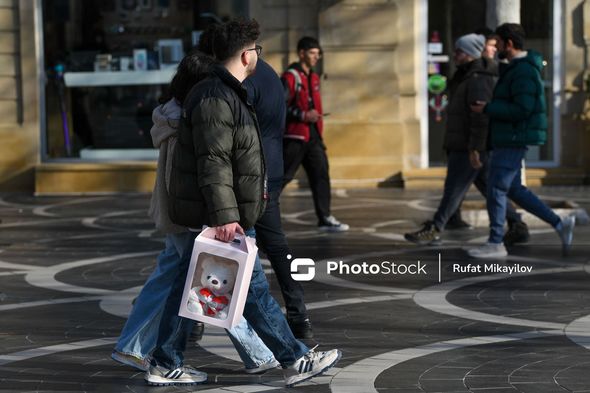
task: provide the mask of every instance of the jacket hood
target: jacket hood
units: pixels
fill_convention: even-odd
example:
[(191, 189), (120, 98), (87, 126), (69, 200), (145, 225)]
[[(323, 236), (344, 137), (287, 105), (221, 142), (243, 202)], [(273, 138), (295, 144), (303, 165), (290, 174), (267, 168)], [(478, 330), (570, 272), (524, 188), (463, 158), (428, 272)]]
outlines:
[(164, 104), (160, 105), (153, 110), (152, 115), (152, 119), (154, 124), (151, 129), (150, 133), (154, 147), (158, 148), (163, 142), (171, 136), (177, 133), (179, 122), (181, 115), (181, 108), (174, 98)]
[[(466, 77), (474, 73), (487, 74), (495, 76), (498, 74), (498, 69), (497, 65), (494, 60), (485, 57), (481, 57), (473, 61), (462, 66), (466, 73)], [(462, 67), (458, 67), (459, 70)]]
[(513, 60), (516, 62), (523, 61), (524, 61), (528, 62), (540, 71), (542, 71), (543, 67), (543, 60), (542, 56), (539, 52), (532, 50), (527, 50), (527, 54), (525, 57)]

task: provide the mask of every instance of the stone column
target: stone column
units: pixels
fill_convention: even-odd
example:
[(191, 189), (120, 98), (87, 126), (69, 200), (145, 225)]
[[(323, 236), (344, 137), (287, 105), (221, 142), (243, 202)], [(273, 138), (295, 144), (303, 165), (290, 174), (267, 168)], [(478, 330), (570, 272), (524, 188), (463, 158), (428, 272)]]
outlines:
[(487, 0), (486, 23), (489, 28), (494, 29), (498, 26), (504, 23), (520, 23), (520, 0)]

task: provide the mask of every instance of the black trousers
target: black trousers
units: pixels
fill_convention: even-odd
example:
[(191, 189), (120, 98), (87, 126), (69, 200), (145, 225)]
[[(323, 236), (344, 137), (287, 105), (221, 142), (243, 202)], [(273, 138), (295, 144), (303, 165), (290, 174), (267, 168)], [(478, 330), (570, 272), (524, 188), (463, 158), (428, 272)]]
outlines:
[(312, 139), (308, 142), (304, 142), (299, 140), (285, 138), (283, 151), (285, 172), (284, 175), (283, 187), (287, 185), (294, 177), (299, 166), (302, 165), (307, 175), (310, 188), (311, 188), (316, 215), (321, 222), (324, 217), (330, 216), (331, 191), (329, 173), (329, 168), (325, 145), (322, 140), (318, 138)]
[(263, 215), (254, 226), (256, 233), (257, 244), (267, 256), (270, 261), (280, 287), (287, 311), (287, 319), (297, 322), (300, 322), (307, 318), (307, 312), (304, 300), (304, 291), (300, 283), (292, 279), (290, 272), (290, 260), (287, 259), (287, 255), (291, 253), (281, 226), (281, 220), (279, 200), (281, 189), (269, 191), (269, 200), (265, 211)]

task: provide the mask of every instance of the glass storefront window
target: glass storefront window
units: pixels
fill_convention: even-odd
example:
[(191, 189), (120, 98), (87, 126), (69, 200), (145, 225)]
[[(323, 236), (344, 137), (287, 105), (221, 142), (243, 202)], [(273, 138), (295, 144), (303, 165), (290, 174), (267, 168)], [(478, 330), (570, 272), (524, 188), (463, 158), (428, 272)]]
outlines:
[(44, 62), (46, 79), (45, 94), (45, 135), (43, 139), (43, 159), (50, 159), (118, 160), (141, 159), (156, 159), (157, 151), (153, 148), (149, 132), (152, 124), (151, 112), (158, 103), (174, 73), (179, 60), (193, 48), (200, 32), (209, 24), (240, 15), (248, 16), (248, 1), (132, 0), (43, 0), (43, 24)]

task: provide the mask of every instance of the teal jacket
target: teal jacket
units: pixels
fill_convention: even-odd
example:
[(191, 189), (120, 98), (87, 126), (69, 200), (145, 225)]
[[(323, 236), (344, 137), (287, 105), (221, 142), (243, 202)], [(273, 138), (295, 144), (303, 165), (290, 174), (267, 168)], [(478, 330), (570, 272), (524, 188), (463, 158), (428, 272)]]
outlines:
[(528, 145), (543, 145), (547, 138), (547, 124), (546, 103), (542, 78), (540, 73), (543, 67), (541, 55), (537, 52), (529, 50), (526, 57), (513, 59), (510, 63), (500, 68), (500, 77), (494, 90), (493, 99), (485, 108), (485, 113), (489, 115), (492, 147), (524, 147)]

